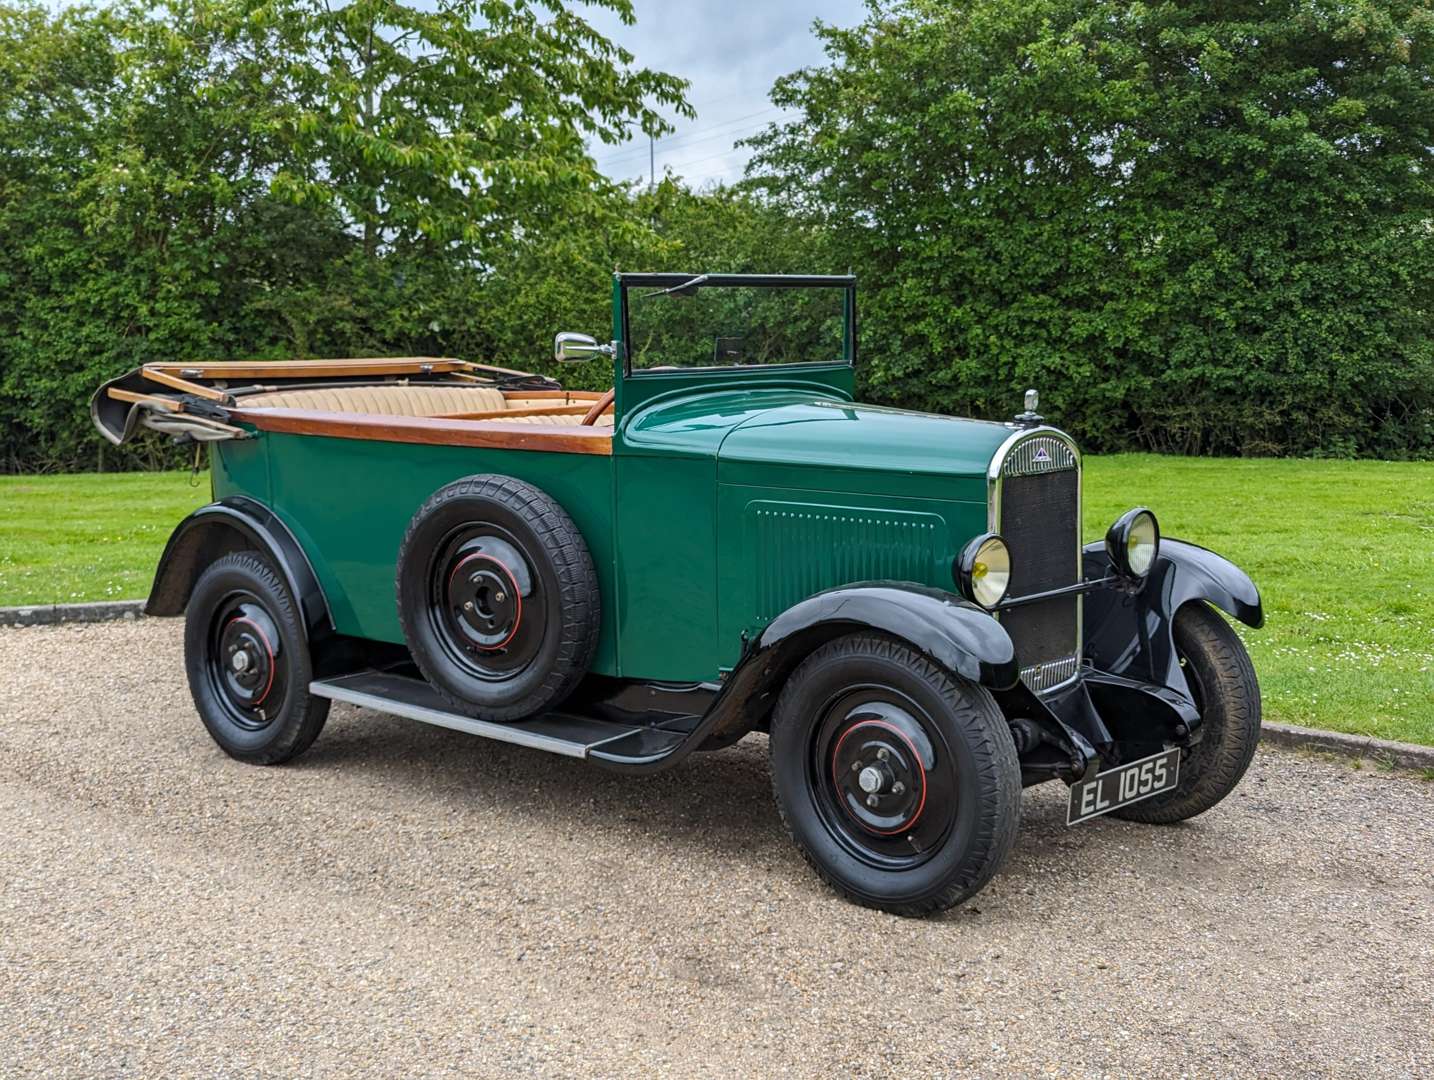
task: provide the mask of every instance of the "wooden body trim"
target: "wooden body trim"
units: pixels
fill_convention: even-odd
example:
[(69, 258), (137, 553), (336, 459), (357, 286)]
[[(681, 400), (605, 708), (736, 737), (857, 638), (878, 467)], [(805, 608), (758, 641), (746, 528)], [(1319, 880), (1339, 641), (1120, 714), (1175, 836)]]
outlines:
[(593, 401), (598, 400), (604, 396), (605, 392), (599, 391), (575, 390), (534, 390), (506, 389), (501, 392), (506, 399), (562, 400), (565, 404), (580, 401)]
[(110, 387), (107, 392), (108, 397), (114, 400), (136, 404), (142, 404), (158, 411), (177, 413), (183, 411), (180, 403), (172, 399), (138, 393), (117, 387)]
[(592, 407), (586, 403), (567, 405), (556, 405), (548, 404), (535, 406), (513, 407), (505, 409), (478, 411), (463, 413), (442, 414), (435, 418), (444, 419), (477, 420), (500, 420), (504, 418), (551, 415), (571, 415), (584, 416)]
[(222, 391), (181, 378), (164, 368), (156, 366), (148, 366), (143, 369), (145, 378), (176, 390), (213, 401), (222, 402), (228, 399), (228, 395)]
[(163, 373), (183, 379), (205, 378), (216, 379), (244, 378), (338, 376), (374, 374), (390, 375), (444, 373), (469, 371), (479, 367), (463, 361), (449, 358), (410, 357), (390, 358), (375, 357), (325, 360), (265, 361), (221, 361), (192, 363), (165, 363), (147, 364), (141, 369), (147, 376), (151, 373)]
[(377, 441), (605, 455), (612, 454), (612, 431), (596, 427), (531, 425), (489, 420), (468, 420), (426, 417), (401, 417), (286, 409), (240, 409), (230, 409), (231, 418), (263, 431)]

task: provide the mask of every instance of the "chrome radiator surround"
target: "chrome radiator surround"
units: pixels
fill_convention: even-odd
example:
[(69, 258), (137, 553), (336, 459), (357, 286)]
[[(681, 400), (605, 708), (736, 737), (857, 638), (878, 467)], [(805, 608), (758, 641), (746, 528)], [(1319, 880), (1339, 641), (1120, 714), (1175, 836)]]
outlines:
[[(1075, 538), (1075, 584), (1083, 579), (1082, 545), (1080, 532), (1082, 493), (1082, 458), (1078, 447), (1070, 436), (1054, 427), (1042, 426), (1015, 430), (995, 452), (988, 469), (988, 527), (990, 531), (1001, 533), (1002, 515), (1002, 491), (1006, 479), (1069, 470), (1076, 471)], [(1043, 694), (1063, 687), (1078, 678), (1083, 644), (1083, 600), (1078, 596), (1072, 599), (1075, 604), (1075, 651), (1070, 655), (1050, 658), (1022, 667), (1021, 679), (1032, 691)]]

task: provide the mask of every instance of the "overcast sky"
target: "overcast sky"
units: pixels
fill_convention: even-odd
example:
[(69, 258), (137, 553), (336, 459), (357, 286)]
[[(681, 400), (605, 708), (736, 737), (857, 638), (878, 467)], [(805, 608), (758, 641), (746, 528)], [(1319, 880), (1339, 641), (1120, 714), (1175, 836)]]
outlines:
[[(594, 25), (635, 54), (635, 65), (664, 71), (689, 80), (688, 100), (698, 112), (694, 121), (677, 121), (676, 130), (655, 144), (657, 176), (669, 169), (694, 185), (739, 179), (749, 151), (733, 148), (734, 141), (749, 136), (783, 115), (771, 105), (767, 96), (776, 77), (823, 60), (820, 44), (811, 31), (813, 19), (840, 26), (856, 25), (865, 12), (862, 0), (634, 0), (637, 24), (626, 28), (611, 12), (590, 8), (589, 16)], [(593, 153), (600, 168), (615, 179), (647, 178), (649, 166), (648, 139), (643, 136), (620, 147), (594, 146)]]

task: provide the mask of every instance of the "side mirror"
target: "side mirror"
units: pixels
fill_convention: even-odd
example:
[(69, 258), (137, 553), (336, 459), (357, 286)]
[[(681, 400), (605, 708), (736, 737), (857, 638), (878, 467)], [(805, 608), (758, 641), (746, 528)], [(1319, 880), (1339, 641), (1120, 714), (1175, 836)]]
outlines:
[(579, 362), (589, 359), (595, 355), (612, 355), (613, 347), (609, 344), (600, 344), (589, 335), (573, 332), (561, 332), (556, 335), (554, 341), (554, 359), (559, 362)]

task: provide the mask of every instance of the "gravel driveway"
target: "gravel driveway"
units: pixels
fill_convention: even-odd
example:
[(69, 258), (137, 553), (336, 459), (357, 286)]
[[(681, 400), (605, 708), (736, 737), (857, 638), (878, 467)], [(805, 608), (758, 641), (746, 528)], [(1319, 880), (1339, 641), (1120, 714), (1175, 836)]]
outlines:
[(179, 623), (156, 621), (0, 632), (0, 1075), (420, 1074), (913, 1076), (958, 1074), (1430, 1075), (1434, 1059), (1434, 783), (1263, 750), (1241, 788), (1222, 806), (1182, 827), (1158, 829), (1106, 819), (1067, 831), (1061, 785), (1026, 792), (1022, 832), (1006, 869), (972, 904), (940, 918), (913, 922), (854, 907), (826, 892), (785, 839), (770, 798), (763, 738), (690, 760), (670, 775), (633, 781), (567, 760), (340, 706), (313, 750), (288, 768), (250, 768), (223, 757), (198, 724), (183, 683)]

